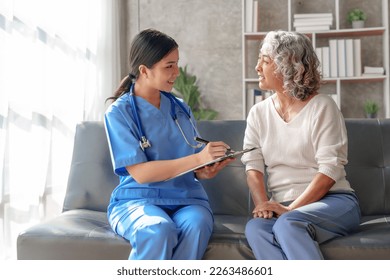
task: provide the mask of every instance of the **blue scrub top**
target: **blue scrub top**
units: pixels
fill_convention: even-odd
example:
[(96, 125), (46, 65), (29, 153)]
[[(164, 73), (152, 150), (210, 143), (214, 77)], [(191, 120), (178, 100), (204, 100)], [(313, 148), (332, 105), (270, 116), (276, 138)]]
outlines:
[[(148, 204), (163, 205), (179, 205), (200, 204), (210, 209), (207, 195), (203, 187), (192, 172), (165, 182), (165, 181), (142, 184), (137, 183), (127, 171), (125, 167), (144, 162), (155, 160), (169, 160), (187, 156), (199, 151), (188, 145), (171, 115), (171, 103), (169, 98), (161, 94), (160, 110), (141, 97), (135, 96), (139, 118), (144, 131), (151, 146), (142, 151), (139, 144), (140, 134), (132, 111), (129, 94), (123, 95), (110, 105), (105, 114), (105, 125), (114, 171), (120, 178), (120, 184), (113, 190), (108, 211), (118, 204), (125, 203), (128, 207)], [(196, 133), (187, 116), (178, 105), (175, 105), (175, 112), (187, 139), (192, 143)], [(188, 106), (183, 102), (184, 107), (190, 112)], [(195, 122), (191, 113), (192, 121)]]

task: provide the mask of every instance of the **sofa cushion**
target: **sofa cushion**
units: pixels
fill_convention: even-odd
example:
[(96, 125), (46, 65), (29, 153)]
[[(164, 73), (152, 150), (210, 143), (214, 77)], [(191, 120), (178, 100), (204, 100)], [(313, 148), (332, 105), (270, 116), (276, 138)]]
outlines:
[[(108, 223), (106, 212), (101, 212), (89, 210), (70, 210), (63, 213), (51, 220), (34, 226), (19, 234), (17, 242), (17, 254), (19, 260), (71, 260), (93, 260), (97, 259), (112, 260), (120, 260), (127, 259), (130, 253), (131, 247), (129, 242), (114, 233)], [(244, 233), (244, 228), (247, 220), (247, 216), (217, 215), (215, 219), (213, 234), (203, 259), (254, 259), (253, 255), (246, 241)]]
[(91, 259), (103, 259), (107, 260), (114, 259), (127, 259), (131, 249), (130, 244), (124, 239), (114, 233), (108, 223), (106, 212), (101, 212), (89, 210), (70, 210), (63, 213), (51, 220), (34, 226), (19, 234), (17, 242), (17, 253), (18, 259), (41, 259), (46, 260), (50, 259), (59, 260), (74, 259), (72, 260)]
[(347, 178), (355, 191), (359, 199), (362, 215), (376, 215), (385, 214), (390, 215), (390, 119), (383, 120), (375, 119), (347, 119), (346, 124), (349, 142), (348, 149), (348, 163), (346, 167)]
[(111, 193), (120, 181), (113, 171), (107, 140), (103, 123), (90, 121), (81, 123), (77, 127), (74, 142), (74, 147), (72, 160), (65, 199), (64, 198), (63, 211), (67, 211), (73, 209), (83, 209), (99, 211), (106, 211)]
[(360, 226), (355, 232), (347, 236), (334, 239), (327, 242), (321, 245), (321, 250), (325, 259), (342, 260), (386, 260), (390, 259), (390, 216), (364, 216)]
[(245, 226), (248, 220), (248, 216), (217, 215), (215, 217), (213, 233), (203, 259), (226, 260), (250, 260), (255, 259), (253, 254), (247, 242), (245, 235)]

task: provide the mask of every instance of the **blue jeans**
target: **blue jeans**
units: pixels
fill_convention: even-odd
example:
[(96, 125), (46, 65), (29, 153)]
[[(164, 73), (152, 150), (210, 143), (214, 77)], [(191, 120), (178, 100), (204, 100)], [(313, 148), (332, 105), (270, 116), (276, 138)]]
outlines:
[(318, 245), (333, 238), (346, 235), (360, 224), (360, 210), (357, 198), (354, 193), (329, 193), (320, 200), (316, 202), (300, 207), (292, 211), (283, 214), (278, 218), (267, 219), (261, 218), (255, 218), (250, 220), (246, 226), (245, 233), (249, 244), (256, 258), (264, 260), (279, 260), (283, 259), (302, 260), (318, 260), (324, 258)]
[(132, 248), (129, 259), (148, 260), (167, 260), (171, 259), (184, 260), (201, 259), (207, 247), (213, 228), (213, 217), (208, 209), (200, 205), (174, 206), (167, 206), (145, 205), (132, 208), (124, 215), (121, 218), (116, 228), (117, 233), (130, 241)]

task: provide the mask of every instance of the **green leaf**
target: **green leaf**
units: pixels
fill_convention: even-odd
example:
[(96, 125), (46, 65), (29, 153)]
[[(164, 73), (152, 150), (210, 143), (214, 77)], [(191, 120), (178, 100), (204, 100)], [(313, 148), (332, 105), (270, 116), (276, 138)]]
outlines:
[(187, 70), (187, 65), (183, 68), (179, 66), (179, 70), (180, 76), (176, 80), (174, 84), (174, 89), (173, 93), (177, 96), (182, 98), (188, 105), (191, 109), (193, 113), (196, 120), (212, 120), (216, 118), (219, 113), (211, 109), (205, 108), (202, 106), (201, 99), (201, 94), (197, 85), (196, 86), (197, 77), (188, 73)]

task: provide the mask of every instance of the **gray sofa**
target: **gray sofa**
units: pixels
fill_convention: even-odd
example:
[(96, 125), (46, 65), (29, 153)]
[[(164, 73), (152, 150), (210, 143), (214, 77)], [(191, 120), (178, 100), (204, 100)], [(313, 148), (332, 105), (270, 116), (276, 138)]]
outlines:
[[(127, 259), (131, 248), (127, 241), (113, 233), (107, 221), (106, 208), (111, 192), (119, 180), (113, 173), (103, 124), (99, 122), (83, 122), (77, 126), (73, 156), (66, 195), (63, 206), (63, 213), (50, 221), (36, 225), (20, 233), (17, 240), (17, 259)], [(346, 168), (349, 181), (356, 191), (361, 203), (362, 219), (360, 228), (349, 236), (335, 239), (320, 246), (326, 259), (390, 259), (390, 120), (363, 119), (359, 120), (346, 120), (349, 139), (349, 162)], [(215, 217), (214, 231), (207, 250), (203, 259), (230, 259), (237, 260), (254, 258), (245, 238), (244, 228), (253, 207), (248, 190), (243, 166), (238, 158), (214, 178), (204, 182)], [(235, 121), (199, 121), (199, 128), (201, 135), (210, 140), (223, 140), (236, 150), (241, 148), (246, 122), (241, 120)]]

